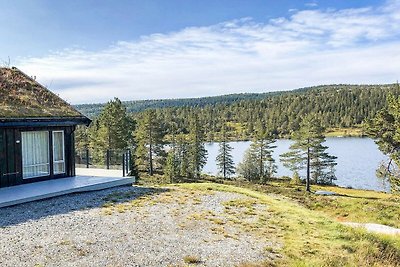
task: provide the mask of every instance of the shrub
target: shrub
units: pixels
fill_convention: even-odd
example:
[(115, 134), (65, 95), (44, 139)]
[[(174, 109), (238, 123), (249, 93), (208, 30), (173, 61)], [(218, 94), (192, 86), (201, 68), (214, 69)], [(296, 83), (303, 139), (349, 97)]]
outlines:
[(187, 255), (189, 256), (185, 256), (183, 259), (184, 262), (188, 264), (196, 264), (201, 263), (201, 261), (199, 257), (191, 255)]
[(297, 171), (295, 171), (292, 178), (291, 183), (297, 185), (301, 185), (302, 183), (301, 179)]

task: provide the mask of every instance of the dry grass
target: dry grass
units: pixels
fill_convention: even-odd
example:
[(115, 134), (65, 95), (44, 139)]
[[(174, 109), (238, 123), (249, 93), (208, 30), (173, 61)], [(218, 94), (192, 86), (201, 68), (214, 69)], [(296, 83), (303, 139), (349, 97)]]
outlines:
[(326, 131), (325, 135), (328, 137), (339, 137), (337, 136), (346, 137), (359, 137), (365, 135), (363, 132), (363, 129), (360, 127), (353, 127), (351, 128), (331, 128)]
[[(233, 192), (243, 194), (253, 199), (248, 201), (231, 201), (224, 204), (229, 208), (224, 210), (232, 217), (229, 221), (247, 232), (255, 234), (266, 240), (278, 242), (282, 240), (284, 244), (283, 248), (266, 246), (266, 251), (284, 254), (284, 258), (279, 258), (274, 262), (279, 265), (298, 266), (399, 266), (400, 260), (400, 245), (396, 239), (374, 235), (358, 229), (351, 229), (341, 225), (322, 213), (310, 210), (288, 199), (263, 193), (243, 188), (225, 185), (206, 183), (208, 184), (183, 184), (178, 186), (185, 188), (203, 190), (216, 190)], [(267, 212), (261, 213), (253, 207), (261, 204), (267, 205)], [(217, 233), (224, 231), (223, 227), (217, 226), (212, 230)], [(249, 213), (245, 210), (252, 210), (250, 217), (255, 217), (257, 220), (249, 220)]]
[(344, 221), (366, 223), (377, 223), (400, 228), (400, 197), (388, 193), (365, 190), (348, 189), (332, 186), (312, 186), (312, 191), (323, 190), (336, 192), (339, 196), (322, 196), (308, 193), (304, 191), (304, 186), (293, 185), (288, 181), (275, 181), (265, 185), (258, 185), (244, 182), (231, 184), (247, 188), (268, 194), (287, 198), (294, 201), (307, 209), (321, 212), (338, 221)]
[[(170, 191), (159, 194), (156, 198), (150, 197), (139, 198), (130, 202), (119, 203), (119, 196), (111, 196), (104, 208), (107, 212), (125, 212), (132, 208), (155, 204), (169, 204), (174, 203), (182, 207), (189, 204), (194, 206), (201, 201), (202, 196), (214, 194), (218, 191), (224, 191), (242, 194), (244, 197), (222, 203), (224, 207), (222, 214), (216, 214), (211, 211), (194, 212), (184, 218), (180, 224), (181, 228), (196, 227), (194, 222), (205, 221), (211, 222), (210, 229), (217, 239), (230, 238), (237, 238), (238, 234), (245, 232), (265, 241), (265, 250), (267, 254), (277, 255), (273, 260), (262, 263), (246, 263), (240, 266), (273, 266), (273, 264), (291, 266), (400, 266), (400, 239), (396, 237), (381, 236), (367, 233), (363, 230), (346, 227), (337, 222), (343, 218), (357, 222), (385, 222), (389, 225), (398, 226), (400, 213), (398, 199), (392, 195), (378, 192), (327, 187), (313, 187), (314, 190), (322, 189), (336, 192), (342, 196), (331, 197), (321, 196), (305, 193), (302, 187), (283, 182), (275, 182), (265, 186), (249, 184), (241, 184), (242, 187), (211, 183), (180, 184), (170, 186)], [(170, 211), (179, 214), (180, 209)], [(233, 228), (239, 230), (232, 232)]]
[(201, 261), (200, 257), (192, 255), (188, 255), (188, 256), (183, 257), (183, 261), (187, 264), (197, 264), (201, 263)]

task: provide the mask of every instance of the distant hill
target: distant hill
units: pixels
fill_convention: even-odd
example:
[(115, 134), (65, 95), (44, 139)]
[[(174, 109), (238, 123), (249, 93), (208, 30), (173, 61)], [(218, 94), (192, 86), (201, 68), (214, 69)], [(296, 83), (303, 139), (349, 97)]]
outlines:
[[(141, 112), (147, 109), (154, 109), (156, 117), (164, 124), (164, 128), (168, 129), (171, 122), (177, 123), (179, 132), (188, 133), (191, 115), (196, 114), (207, 135), (207, 140), (217, 140), (220, 133), (221, 125), (225, 123), (229, 125), (229, 136), (234, 140), (246, 140), (253, 136), (255, 127), (261, 123), (265, 125), (274, 133), (280, 136), (287, 136), (298, 129), (303, 116), (307, 114), (318, 114), (326, 128), (346, 128), (357, 127), (365, 121), (374, 117), (380, 109), (386, 106), (386, 98), (388, 94), (400, 95), (400, 87), (395, 84), (371, 85), (353, 85), (340, 84), (336, 85), (326, 85), (303, 88), (290, 91), (283, 91), (264, 93), (235, 94), (201, 98), (179, 99), (132, 101), (124, 102), (128, 110), (135, 118), (140, 120)], [(92, 118), (100, 113), (104, 104), (88, 104), (75, 106), (82, 112)]]
[[(123, 101), (124, 105), (126, 106), (129, 113), (137, 113), (149, 109), (153, 109), (175, 107), (204, 107), (209, 105), (224, 104), (231, 104), (246, 100), (261, 100), (276, 96), (290, 94), (303, 94), (312, 91), (320, 91), (344, 89), (358, 89), (362, 88), (369, 89), (384, 89), (393, 86), (388, 84), (384, 85), (356, 85), (341, 84), (337, 85), (323, 85), (301, 88), (288, 91), (278, 91), (262, 93), (244, 93), (232, 94), (217, 96), (194, 98), (167, 99), (147, 100)], [(96, 117), (101, 111), (105, 104), (106, 103), (96, 103), (94, 104), (80, 104), (74, 106), (82, 113), (91, 118)]]
[[(217, 96), (194, 98), (167, 99), (147, 100), (123, 101), (124, 105), (126, 106), (129, 113), (135, 113), (143, 111), (149, 109), (153, 109), (173, 107), (203, 107), (208, 105), (223, 104), (229, 104), (244, 100), (251, 100), (264, 99), (272, 96), (279, 95), (286, 92), (280, 91), (275, 92), (261, 93), (246, 93), (232, 94)], [(97, 103), (95, 104), (85, 104), (75, 105), (76, 108), (84, 114), (90, 117), (94, 117), (98, 115), (101, 111), (105, 104), (106, 103)]]
[[(199, 108), (211, 105), (223, 104), (227, 105), (247, 100), (261, 100), (282, 95), (304, 94), (308, 92), (320, 92), (334, 90), (345, 90), (364, 89), (368, 90), (375, 89), (377, 90), (382, 89), (388, 89), (389, 87), (393, 87), (393, 84), (373, 85), (357, 85), (340, 84), (336, 85), (323, 85), (301, 88), (288, 91), (280, 91), (261, 93), (244, 93), (232, 94), (217, 96), (194, 98), (167, 99), (149, 100), (123, 101), (124, 105), (126, 106), (129, 113), (137, 113), (149, 109), (153, 109), (175, 107), (199, 107)], [(106, 103), (96, 103), (94, 104), (86, 104), (74, 105), (78, 110), (90, 118), (96, 117), (101, 111), (105, 104)]]

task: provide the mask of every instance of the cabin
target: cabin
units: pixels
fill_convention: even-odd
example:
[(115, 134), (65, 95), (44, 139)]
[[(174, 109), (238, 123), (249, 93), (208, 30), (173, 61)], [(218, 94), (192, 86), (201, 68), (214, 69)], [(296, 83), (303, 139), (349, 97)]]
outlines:
[(17, 68), (0, 68), (0, 188), (45, 180), (75, 176), (74, 145), (74, 131), (77, 125), (89, 125), (91, 121), (66, 102)]

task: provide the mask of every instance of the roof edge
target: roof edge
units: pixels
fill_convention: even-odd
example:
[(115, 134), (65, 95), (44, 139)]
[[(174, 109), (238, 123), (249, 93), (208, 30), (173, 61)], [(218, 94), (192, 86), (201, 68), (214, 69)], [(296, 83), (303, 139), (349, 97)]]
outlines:
[(91, 120), (84, 116), (82, 117), (50, 117), (28, 118), (0, 118), (0, 127), (8, 127), (12, 126), (16, 127), (21, 126), (19, 127), (30, 126), (56, 126), (79, 125), (84, 125), (89, 126)]

